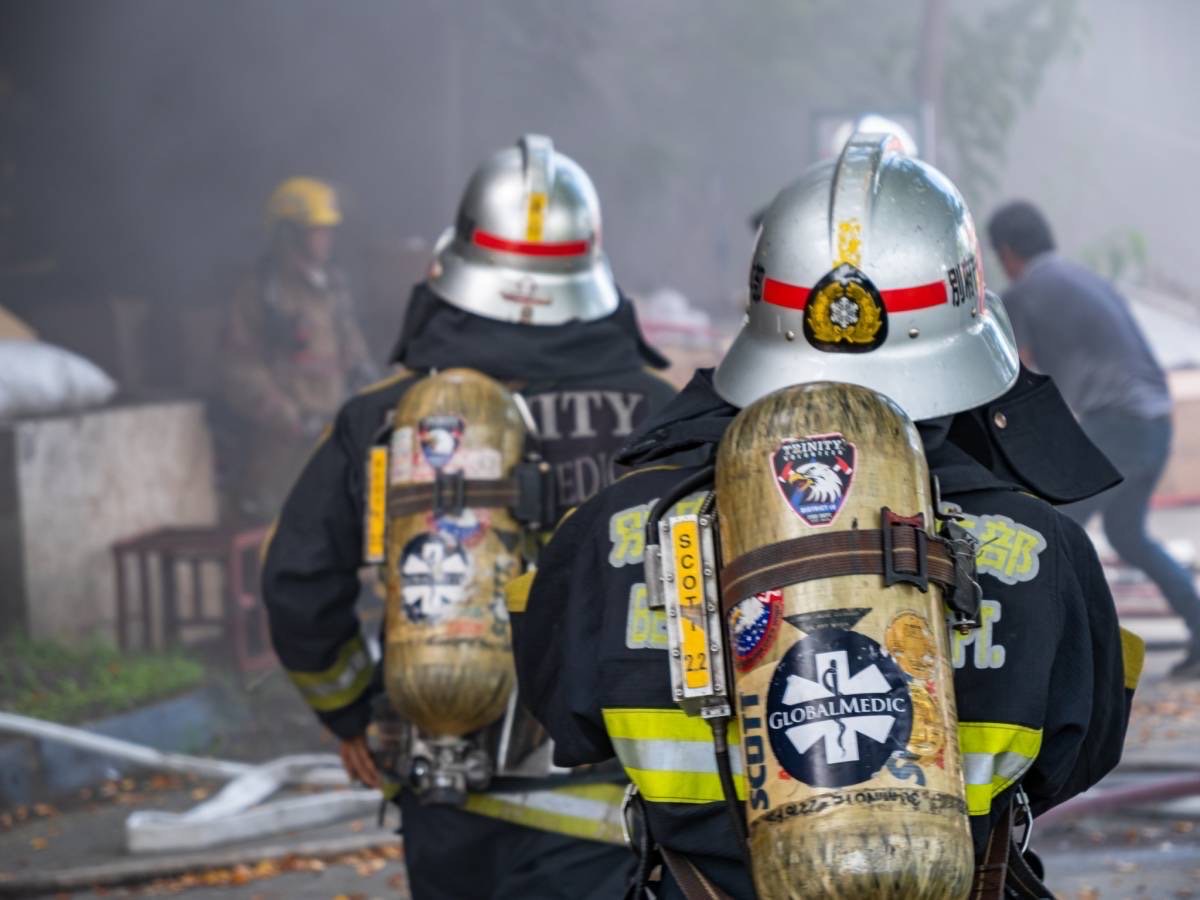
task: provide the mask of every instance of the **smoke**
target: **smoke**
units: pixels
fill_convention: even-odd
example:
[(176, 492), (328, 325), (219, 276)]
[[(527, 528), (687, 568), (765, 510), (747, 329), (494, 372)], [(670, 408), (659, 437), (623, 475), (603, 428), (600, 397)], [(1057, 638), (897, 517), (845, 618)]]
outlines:
[[(85, 293), (142, 295), (158, 306), (222, 303), (226, 276), (261, 250), (261, 203), (275, 182), (293, 173), (325, 177), (342, 187), (349, 219), (341, 243), (344, 262), (359, 281), (370, 248), (416, 235), (431, 241), (453, 218), (459, 192), (476, 161), (529, 129), (544, 131), (594, 175), (604, 208), (606, 244), (623, 287), (636, 293), (673, 285), (721, 320), (735, 316), (752, 240), (746, 220), (818, 154), (817, 134), (831, 116), (877, 110), (917, 115), (924, 18), (905, 4), (768, 1), (748, 7), (705, 0), (612, 0), (565, 4), (547, 0), (421, 0), (332, 3), (321, 0), (107, 0), (95, 2), (0, 2), (0, 66), (27, 108), (16, 142), (20, 227), (56, 257), (59, 276)], [(1081, 149), (1070, 135), (1022, 132), (1021, 104), (1037, 100), (1028, 96), (1007, 112), (1021, 157), (1006, 160), (1001, 186), (1055, 191), (1049, 173), (1025, 187), (1021, 172), (1040, 171), (1029, 146)], [(1195, 100), (1195, 80), (1177, 81), (1164, 67), (1191, 52), (1181, 44), (1138, 49), (1156, 60), (1146, 84), (1173, 83), (1175, 102)], [(950, 52), (967, 32), (954, 26), (1014, 1), (975, 3), (934, 3), (950, 17)], [(1048, 69), (1048, 95), (1062, 97), (1062, 66)], [(1089, 152), (1090, 173), (1104, 179), (1103, 153)], [(1183, 5), (1162, 0), (1174, 16), (1197, 20)], [(1087, 7), (1099, 23), (1114, 0)], [(1172, 134), (1194, 132), (1194, 117), (1170, 129)], [(1139, 121), (1156, 120), (1153, 107), (1138, 110)], [(1105, 108), (1105, 122), (1124, 113)], [(981, 98), (995, 87), (978, 83)]]

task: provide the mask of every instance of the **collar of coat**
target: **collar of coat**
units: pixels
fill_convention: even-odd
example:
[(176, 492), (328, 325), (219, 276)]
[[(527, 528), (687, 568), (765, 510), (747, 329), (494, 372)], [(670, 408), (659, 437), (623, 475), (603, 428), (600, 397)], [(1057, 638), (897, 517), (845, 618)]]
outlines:
[(623, 294), (617, 310), (604, 318), (587, 322), (573, 321), (558, 325), (532, 326), (488, 319), (454, 307), (442, 300), (423, 282), (413, 287), (402, 330), (389, 361), (415, 371), (456, 367), (474, 368), (504, 382), (534, 382), (571, 377), (586, 377), (646, 367), (666, 368), (668, 361), (642, 338), (632, 303)]
[[(937, 474), (943, 493), (954, 494), (987, 489), (1024, 490), (1053, 503), (1076, 502), (1119, 484), (1121, 476), (1099, 449), (1087, 438), (1049, 378), (1023, 369), (1015, 385), (1005, 394), (988, 404), (953, 417), (948, 428), (920, 428), (929, 465)], [(685, 452), (707, 449), (711, 454), (739, 410), (716, 394), (711, 369), (699, 369), (681, 393), (647, 421), (631, 437), (616, 459), (621, 465), (634, 466), (662, 460)]]

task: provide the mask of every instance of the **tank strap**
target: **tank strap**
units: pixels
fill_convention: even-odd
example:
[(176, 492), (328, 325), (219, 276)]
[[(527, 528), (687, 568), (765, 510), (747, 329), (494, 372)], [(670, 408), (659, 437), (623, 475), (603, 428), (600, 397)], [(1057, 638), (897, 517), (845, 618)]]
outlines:
[(888, 584), (902, 581), (915, 584), (924, 591), (930, 579), (950, 590), (955, 584), (955, 556), (946, 541), (923, 530), (923, 517), (898, 517), (884, 507), (884, 529), (857, 529), (818, 533), (762, 546), (738, 557), (723, 568), (721, 576), (722, 605), (726, 610), (748, 596), (806, 581), (846, 575), (867, 574), (884, 575)]
[(555, 520), (555, 496), (553, 474), (549, 465), (539, 460), (522, 462), (515, 466), (511, 477), (502, 479), (467, 479), (460, 473), (439, 472), (434, 481), (399, 484), (390, 489), (387, 503), (389, 516), (405, 516), (431, 511), (436, 515), (459, 515), (465, 508), (508, 508), (519, 522), (534, 530), (551, 527)]
[(435, 481), (402, 484), (392, 487), (388, 501), (388, 511), (391, 516), (404, 516), (430, 511), (452, 515), (459, 514), (466, 507), (487, 508), (504, 508), (515, 504), (517, 495), (515, 479), (466, 479), (459, 473), (439, 473)]

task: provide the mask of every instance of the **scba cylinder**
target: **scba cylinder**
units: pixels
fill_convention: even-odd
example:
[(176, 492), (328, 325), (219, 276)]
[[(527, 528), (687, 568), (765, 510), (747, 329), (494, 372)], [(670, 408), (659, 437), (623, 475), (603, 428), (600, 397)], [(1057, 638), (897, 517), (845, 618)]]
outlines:
[[(845, 550), (870, 543), (865, 533), (840, 536), (838, 532), (882, 531), (884, 508), (932, 527), (930, 480), (917, 430), (897, 406), (872, 390), (844, 384), (823, 383), (785, 388), (743, 409), (724, 436), (717, 455), (716, 490), (722, 557), (730, 577), (722, 576), (733, 668), (747, 790), (746, 810), (754, 881), (760, 898), (956, 898), (968, 895), (973, 869), (973, 851), (966, 809), (946, 623), (940, 588), (930, 581), (927, 592), (910, 583), (886, 584), (881, 574), (843, 574)], [(760, 571), (790, 561), (762, 548), (811, 535), (825, 535), (814, 558), (792, 568), (811, 567), (806, 580), (740, 595), (734, 577), (750, 560)]]
[[(522, 418), (510, 392), (491, 378), (469, 369), (451, 369), (422, 379), (405, 394), (396, 407), (390, 451), (389, 506), (393, 511), (387, 528), (385, 685), (394, 709), (428, 736), (463, 736), (488, 725), (503, 715), (515, 682), (508, 617), (503, 588), (522, 568), (520, 526), (503, 505), (445, 507), (454, 500), (456, 479), (496, 484), (506, 478), (522, 456), (526, 434)], [(435, 507), (399, 515), (393, 513), (412, 486), (441, 480), (444, 488)]]

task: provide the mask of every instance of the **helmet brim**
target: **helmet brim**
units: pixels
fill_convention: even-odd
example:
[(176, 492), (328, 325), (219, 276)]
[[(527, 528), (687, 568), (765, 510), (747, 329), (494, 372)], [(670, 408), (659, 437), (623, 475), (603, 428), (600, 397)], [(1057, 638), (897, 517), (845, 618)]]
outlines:
[[(906, 345), (889, 346), (887, 367), (872, 367), (869, 353), (796, 353), (791, 344), (777, 336), (754, 331), (745, 325), (716, 370), (713, 383), (720, 397), (740, 408), (786, 386), (821, 381), (843, 382), (868, 387), (894, 400), (915, 422), (960, 412), (982, 405), (1005, 393), (1018, 378), (1019, 362), (1008, 317), (998, 297), (987, 291), (982, 312), (967, 331), (930, 338), (918, 335)], [(805, 341), (803, 334), (795, 334), (794, 341)], [(931, 339), (940, 345), (930, 349)]]
[(619, 293), (606, 258), (601, 256), (590, 266), (579, 271), (535, 274), (496, 265), (481, 263), (446, 249), (436, 257), (440, 270), (428, 279), (429, 287), (447, 303), (485, 318), (535, 325), (555, 325), (574, 320), (591, 321), (611, 315), (619, 306)]

